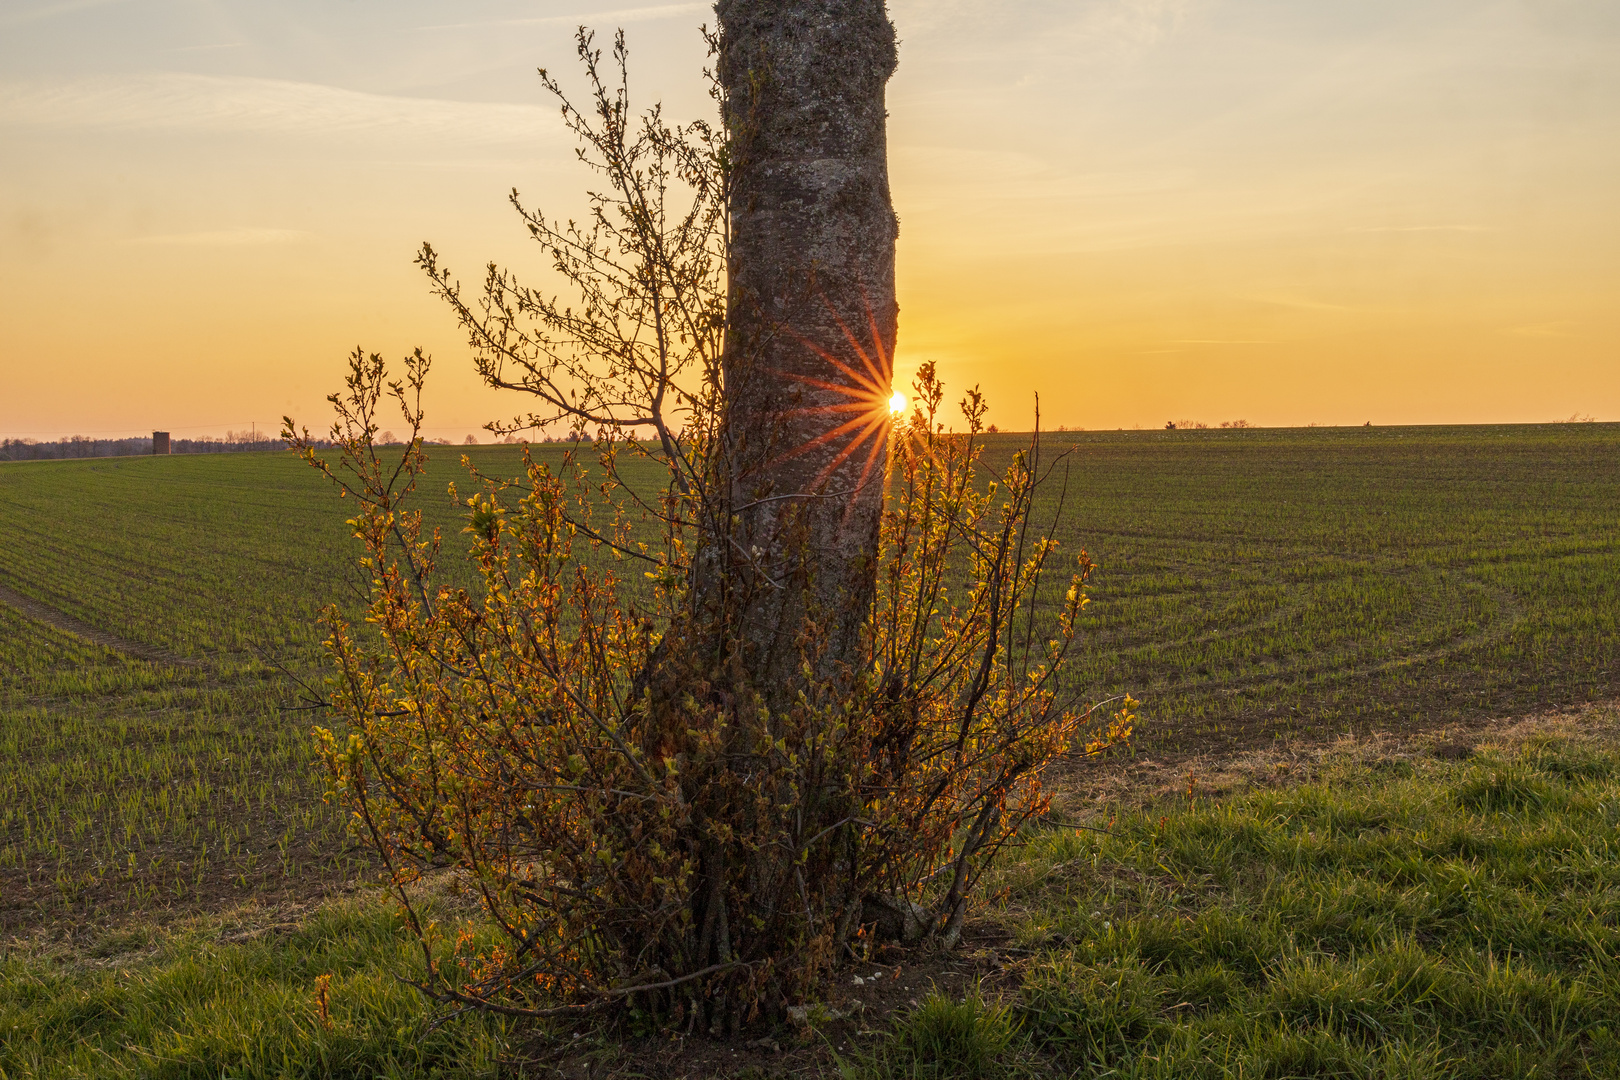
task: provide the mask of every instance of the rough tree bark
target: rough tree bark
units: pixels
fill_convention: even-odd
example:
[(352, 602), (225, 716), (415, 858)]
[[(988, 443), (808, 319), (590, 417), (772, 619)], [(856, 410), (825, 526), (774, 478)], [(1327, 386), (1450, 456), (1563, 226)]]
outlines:
[(877, 538), (883, 499), (897, 312), (893, 271), (897, 223), (890, 198), (886, 153), (885, 85), (897, 65), (896, 38), (882, 0), (719, 0), (720, 76), (733, 153), (727, 342), (722, 364), (726, 399), (719, 467), (729, 507), (707, 567), (699, 569), (698, 588), (726, 595), (726, 624), (734, 628), (746, 671), (767, 702), (785, 703), (804, 682), (801, 658), (808, 642), (816, 682), (834, 688), (847, 678), (874, 590)]

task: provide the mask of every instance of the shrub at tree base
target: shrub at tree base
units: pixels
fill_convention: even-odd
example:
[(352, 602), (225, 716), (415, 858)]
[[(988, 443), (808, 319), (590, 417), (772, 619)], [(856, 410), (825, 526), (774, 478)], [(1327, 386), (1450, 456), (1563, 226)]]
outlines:
[[(1065, 677), (1090, 561), (1058, 574), (1056, 547), (1031, 521), (1043, 465), (1036, 438), (1001, 477), (981, 476), (978, 445), (986, 408), (975, 390), (962, 404), (969, 430), (951, 436), (937, 419), (943, 392), (930, 366), (920, 372), (910, 419), (891, 413), (893, 307), (866, 287), (892, 284), (893, 218), (885, 191), (859, 214), (832, 190), (803, 229), (868, 239), (881, 282), (794, 263), (794, 244), (764, 244), (758, 201), (794, 194), (764, 182), (797, 152), (789, 101), (748, 75), (756, 61), (812, 83), (833, 130), (848, 88), (827, 83), (819, 52), (784, 54), (765, 46), (784, 9), (727, 5), (716, 49), (732, 83), (714, 86), (727, 126), (668, 126), (657, 108), (631, 121), (622, 34), (615, 42), (616, 84), (606, 82), (588, 31), (577, 36), (593, 104), (580, 112), (545, 78), (597, 179), (588, 219), (564, 224), (517, 204), (527, 232), (580, 298), (574, 306), (491, 265), (475, 301), (427, 245), (418, 261), (465, 329), (484, 382), (525, 395), (534, 411), (492, 432), (556, 425), (598, 434), (555, 472), (530, 460), (521, 479), (473, 477), (465, 504), (476, 588), (446, 588), (435, 575), (442, 547), (407, 501), (424, 465), (420, 395), (429, 363), (419, 351), (391, 383), (379, 358), (356, 351), (331, 435), (342, 456), (330, 463), (287, 421), (287, 438), (360, 504), (352, 523), (373, 585), (365, 629), (329, 613), (332, 699), (348, 730), (321, 733), (333, 790), (384, 863), (422, 946), (422, 988), (443, 1004), (532, 1015), (632, 1007), (662, 1023), (723, 1032), (810, 995), (831, 967), (878, 935), (947, 948), (959, 937), (968, 899), (993, 855), (1044, 805), (1042, 768), (1075, 745), (1090, 753), (1129, 734), (1129, 708), (1099, 726)], [(497, 950), (441, 941), (411, 910), (410, 882), (432, 867), (453, 867), (480, 896), (504, 943)], [(819, 48), (844, 59), (893, 46), (880, 5), (852, 4)], [(852, 169), (881, 166), (882, 77), (864, 82), (863, 136), (840, 146)], [(378, 455), (378, 407), (388, 395), (399, 403), (411, 436), (387, 464)], [(795, 304), (769, 315), (764, 292), (738, 287), (751, 256), (770, 281), (794, 283)], [(637, 483), (620, 465), (641, 458)]]
[[(970, 432), (948, 435), (936, 420), (942, 389), (926, 366), (916, 385), (917, 412), (895, 431), (890, 502), (884, 514), (878, 591), (853, 679), (835, 696), (812, 689), (786, 710), (768, 710), (740, 678), (698, 653), (677, 529), (665, 528), (656, 570), (634, 574), (636, 516), (612, 500), (614, 442), (598, 442), (605, 472), (573, 460), (557, 474), (530, 460), (521, 482), (473, 476), (479, 490), (464, 501), (480, 586), (471, 592), (434, 583), (442, 538), (422, 535), (420, 515), (401, 505), (425, 462), (417, 440), (398, 462), (383, 463), (368, 440), (385, 387), (382, 361), (355, 355), (335, 439), (344, 444), (346, 475), (307, 449), (305, 456), (360, 500), (353, 526), (374, 581), (366, 634), (329, 612), (333, 705), (348, 722), (347, 734), (320, 731), (333, 788), (385, 865), (423, 949), (422, 988), (441, 1002), (535, 1015), (632, 1005), (669, 1023), (724, 1031), (812, 993), (831, 966), (880, 931), (916, 943), (954, 944), (972, 890), (992, 856), (1046, 803), (1040, 772), (1072, 747), (1091, 754), (1130, 735), (1130, 706), (1099, 725), (1063, 683), (1090, 561), (1043, 590), (1057, 545), (1032, 530), (1038, 442), (989, 485), (979, 473), (979, 398), (964, 401)], [(452, 972), (436, 957), (435, 928), (414, 915), (407, 886), (429, 867), (454, 867), (479, 894), (505, 942), (491, 951), (458, 944)], [(808, 666), (818, 637), (812, 620), (799, 636)], [(419, 392), (427, 363), (410, 360), (410, 386)], [(410, 424), (422, 415), (393, 384)]]

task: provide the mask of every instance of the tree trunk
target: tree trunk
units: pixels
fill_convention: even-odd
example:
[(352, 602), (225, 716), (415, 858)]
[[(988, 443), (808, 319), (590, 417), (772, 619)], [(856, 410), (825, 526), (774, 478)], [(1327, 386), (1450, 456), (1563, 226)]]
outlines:
[(729, 520), (716, 522), (713, 549), (697, 575), (699, 592), (720, 596), (747, 674), (768, 703), (786, 704), (804, 684), (802, 660), (808, 658), (817, 683), (835, 689), (849, 677), (875, 587), (877, 533), (883, 504), (897, 312), (893, 271), (897, 223), (890, 198), (886, 154), (885, 84), (896, 67), (896, 40), (882, 0), (719, 0), (716, 7), (721, 33), (719, 68), (733, 153), (727, 338), (722, 362), (725, 396), (720, 463)]

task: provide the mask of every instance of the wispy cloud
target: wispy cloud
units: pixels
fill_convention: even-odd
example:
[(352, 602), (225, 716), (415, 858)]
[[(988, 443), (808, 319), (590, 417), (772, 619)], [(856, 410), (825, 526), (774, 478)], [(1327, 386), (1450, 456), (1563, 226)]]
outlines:
[(226, 247), (280, 245), (299, 242), (314, 238), (312, 233), (300, 230), (242, 227), (225, 230), (144, 236), (128, 239), (127, 243), (139, 245), (197, 247)]
[(1083, 5), (1071, 30), (1072, 35), (1086, 42), (1103, 44), (1114, 48), (1137, 49), (1153, 45), (1180, 27), (1193, 7), (1193, 0), (1105, 0), (1105, 2)]
[(1092, 53), (1134, 52), (1153, 45), (1180, 29), (1202, 0), (1049, 0), (1044, 3), (1024, 0), (891, 0), (890, 8), (903, 40), (909, 41), (920, 35), (966, 47), (966, 53), (981, 55), (1018, 49), (1027, 64), (1032, 55), (1068, 52), (1079, 46)]
[(1469, 233), (1487, 231), (1487, 227), (1478, 225), (1441, 225), (1365, 226), (1352, 227), (1346, 230), (1353, 233), (1412, 233), (1435, 232), (1454, 232)]
[(399, 135), (480, 143), (529, 142), (560, 130), (554, 110), (538, 105), (465, 102), (372, 94), (317, 84), (261, 79), (178, 74), (158, 74), (52, 83), (0, 83), (0, 124), (147, 130), (186, 130), (220, 132), (284, 132), (311, 135)]
[(61, 2), (0, 15), (0, 27), (14, 27), (44, 21), (81, 10), (128, 2), (128, 0), (65, 0)]
[(476, 21), (429, 25), (415, 28), (421, 31), (502, 26), (594, 25), (619, 24), (665, 19), (700, 13), (713, 13), (713, 3), (696, 2), (647, 6), (567, 15)]

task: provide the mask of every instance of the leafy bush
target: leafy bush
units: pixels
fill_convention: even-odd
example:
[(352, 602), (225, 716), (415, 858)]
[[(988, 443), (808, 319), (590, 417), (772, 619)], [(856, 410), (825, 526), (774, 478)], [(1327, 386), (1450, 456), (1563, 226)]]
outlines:
[[(336, 463), (287, 420), (287, 438), (360, 505), (351, 522), (373, 587), (364, 631), (330, 610), (331, 702), (348, 728), (319, 732), (333, 788), (398, 890), (426, 968), (420, 986), (442, 1003), (538, 1016), (629, 1005), (671, 1024), (725, 1031), (805, 996), (867, 933), (952, 946), (985, 865), (1048, 802), (1039, 782), (1045, 765), (1074, 748), (1091, 754), (1130, 736), (1132, 706), (1096, 722), (1066, 675), (1091, 564), (1083, 551), (1069, 573), (1054, 571), (1057, 545), (1033, 521), (1037, 489), (1056, 463), (1041, 462), (1038, 437), (997, 477), (979, 461), (985, 404), (975, 390), (962, 403), (968, 430), (949, 434), (938, 415), (944, 392), (930, 364), (918, 373), (912, 414), (891, 419), (886, 373), (878, 413), (843, 425), (887, 447), (887, 491), (870, 566), (876, 581), (854, 648), (828, 656), (829, 625), (850, 625), (850, 613), (816, 607), (814, 531), (794, 534), (795, 504), (844, 496), (822, 489), (784, 495), (782, 557), (746, 550), (731, 523), (760, 497), (732, 481), (727, 381), (722, 376), (725, 144), (706, 127), (669, 129), (654, 110), (633, 133), (622, 91), (605, 90), (586, 34), (579, 43), (596, 91), (595, 118), (563, 109), (605, 184), (589, 226), (556, 226), (525, 210), (525, 224), (582, 292), (582, 307), (567, 307), (490, 268), (482, 306), (468, 304), (429, 248), (420, 260), (469, 330), (487, 383), (529, 391), (550, 413), (599, 431), (557, 471), (530, 459), (518, 480), (473, 474), (465, 509), (475, 587), (447, 587), (437, 574), (443, 543), (408, 502), (423, 466), (420, 395), (429, 363), (420, 352), (407, 360), (405, 380), (389, 382), (380, 357), (355, 352), (332, 432)], [(500, 948), (456, 947), (444, 962), (406, 889), (426, 867), (456, 867), (505, 938)], [(759, 684), (747, 616), (764, 610), (792, 611), (797, 666), (788, 686)], [(378, 410), (391, 396), (413, 433), (397, 460), (377, 455)], [(663, 475), (656, 494), (631, 476), (630, 461)], [(794, 588), (809, 600), (772, 608), (759, 598)], [(692, 204), (665, 212), (679, 190)]]
[[(1083, 736), (1081, 753), (1095, 753), (1130, 734), (1129, 709), (1098, 726), (1062, 682), (1090, 564), (1084, 558), (1054, 603), (1041, 592), (1054, 541), (1025, 540), (1037, 477), (1033, 448), (990, 486), (980, 480), (976, 434), (948, 435), (935, 420), (941, 387), (926, 368), (916, 387), (922, 407), (895, 435), (894, 493), (883, 523), (880, 584), (854, 692), (841, 700), (806, 695), (785, 714), (732, 695), (736, 687), (677, 648), (687, 590), (680, 535), (667, 530), (649, 589), (621, 575), (634, 525), (623, 506), (601, 512), (610, 489), (576, 461), (562, 476), (530, 460), (525, 483), (483, 479), (467, 501), (471, 554), (483, 581), (474, 591), (435, 584), (441, 538), (421, 536), (420, 514), (401, 507), (423, 460), (417, 443), (398, 465), (383, 464), (365, 438), (382, 392), (382, 363), (355, 357), (342, 441), (361, 511), (352, 521), (375, 582), (364, 635), (331, 610), (332, 704), (348, 720), (349, 732), (320, 731), (333, 785), (410, 908), (406, 888), (426, 867), (457, 866), (508, 939), (501, 949), (462, 954), (453, 980), (432, 953), (433, 928), (410, 915), (428, 970), (422, 985), (441, 1000), (529, 1012), (627, 1002), (684, 1023), (731, 1024), (808, 992), (864, 929), (914, 940), (955, 941), (971, 891), (996, 851), (1046, 805), (1041, 770)], [(618, 446), (598, 443), (609, 476)]]

